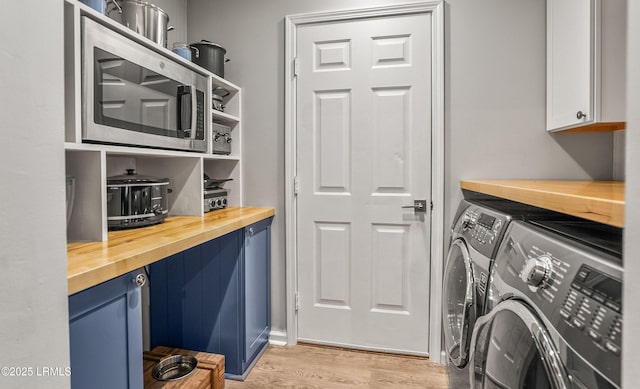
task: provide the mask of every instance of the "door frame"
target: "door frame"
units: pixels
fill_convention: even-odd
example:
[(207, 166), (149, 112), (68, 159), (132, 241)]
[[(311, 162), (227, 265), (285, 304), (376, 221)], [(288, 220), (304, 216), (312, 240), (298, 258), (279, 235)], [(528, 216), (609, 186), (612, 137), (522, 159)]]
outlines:
[(432, 64), (432, 145), (431, 200), (433, 204), (430, 221), (430, 311), (429, 356), (431, 361), (442, 363), (442, 280), (444, 264), (444, 199), (445, 184), (444, 175), (444, 31), (444, 0), (366, 8), (291, 15), (285, 17), (285, 218), (286, 296), (286, 337), (288, 345), (296, 345), (298, 337), (297, 302), (297, 235), (296, 162), (297, 154), (296, 101), (297, 81), (295, 77), (295, 64), (297, 40), (297, 27), (309, 24), (385, 16), (430, 13), (432, 17), (432, 48), (431, 52)]

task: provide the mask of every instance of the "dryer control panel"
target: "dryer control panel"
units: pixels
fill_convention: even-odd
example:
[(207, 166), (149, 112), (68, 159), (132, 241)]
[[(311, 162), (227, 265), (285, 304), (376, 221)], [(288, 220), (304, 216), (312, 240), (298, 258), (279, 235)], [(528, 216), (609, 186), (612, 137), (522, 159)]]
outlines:
[(502, 237), (511, 217), (500, 212), (488, 208), (475, 205), (470, 205), (464, 212), (459, 219), (458, 223), (454, 227), (454, 232), (465, 237), (468, 244), (488, 258), (494, 258)]

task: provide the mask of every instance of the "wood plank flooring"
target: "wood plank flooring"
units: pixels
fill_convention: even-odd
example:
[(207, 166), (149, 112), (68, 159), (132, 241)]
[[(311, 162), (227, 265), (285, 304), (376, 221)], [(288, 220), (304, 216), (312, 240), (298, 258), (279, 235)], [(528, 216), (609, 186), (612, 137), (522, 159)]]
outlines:
[(306, 389), (320, 389), (366, 388), (385, 389), (399, 388), (408, 389), (414, 388), (443, 389), (448, 388), (447, 372), (444, 366), (431, 362), (426, 358), (357, 351), (303, 344), (290, 347), (269, 346), (248, 377), (244, 382), (226, 380), (226, 389), (272, 389), (277, 388)]

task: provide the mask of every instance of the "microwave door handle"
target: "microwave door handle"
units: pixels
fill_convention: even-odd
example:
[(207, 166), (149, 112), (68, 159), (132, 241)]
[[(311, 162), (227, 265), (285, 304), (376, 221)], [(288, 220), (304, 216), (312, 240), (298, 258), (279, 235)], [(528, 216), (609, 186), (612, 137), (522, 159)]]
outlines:
[(196, 139), (197, 133), (197, 121), (198, 117), (197, 112), (197, 94), (195, 85), (190, 85), (191, 97), (191, 124), (190, 139)]
[(178, 89), (178, 96), (179, 100), (178, 111), (178, 138), (190, 138), (191, 134), (190, 133), (193, 121), (192, 117), (189, 117), (188, 121), (186, 120), (188, 114), (193, 115), (191, 111), (192, 100), (190, 95), (191, 93), (191, 86), (185, 85), (180, 85)]

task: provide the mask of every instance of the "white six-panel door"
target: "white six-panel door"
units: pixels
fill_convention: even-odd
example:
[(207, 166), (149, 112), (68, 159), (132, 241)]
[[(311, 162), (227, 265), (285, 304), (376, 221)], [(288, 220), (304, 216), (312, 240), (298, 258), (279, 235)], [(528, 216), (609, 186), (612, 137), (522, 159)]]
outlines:
[(424, 13), (302, 25), (297, 28), (296, 157), (298, 190), (297, 199), (297, 221), (298, 339), (302, 341), (417, 354), (428, 353), (429, 322), (430, 214), (403, 207), (413, 205), (414, 200), (430, 201), (431, 165), (431, 14)]

